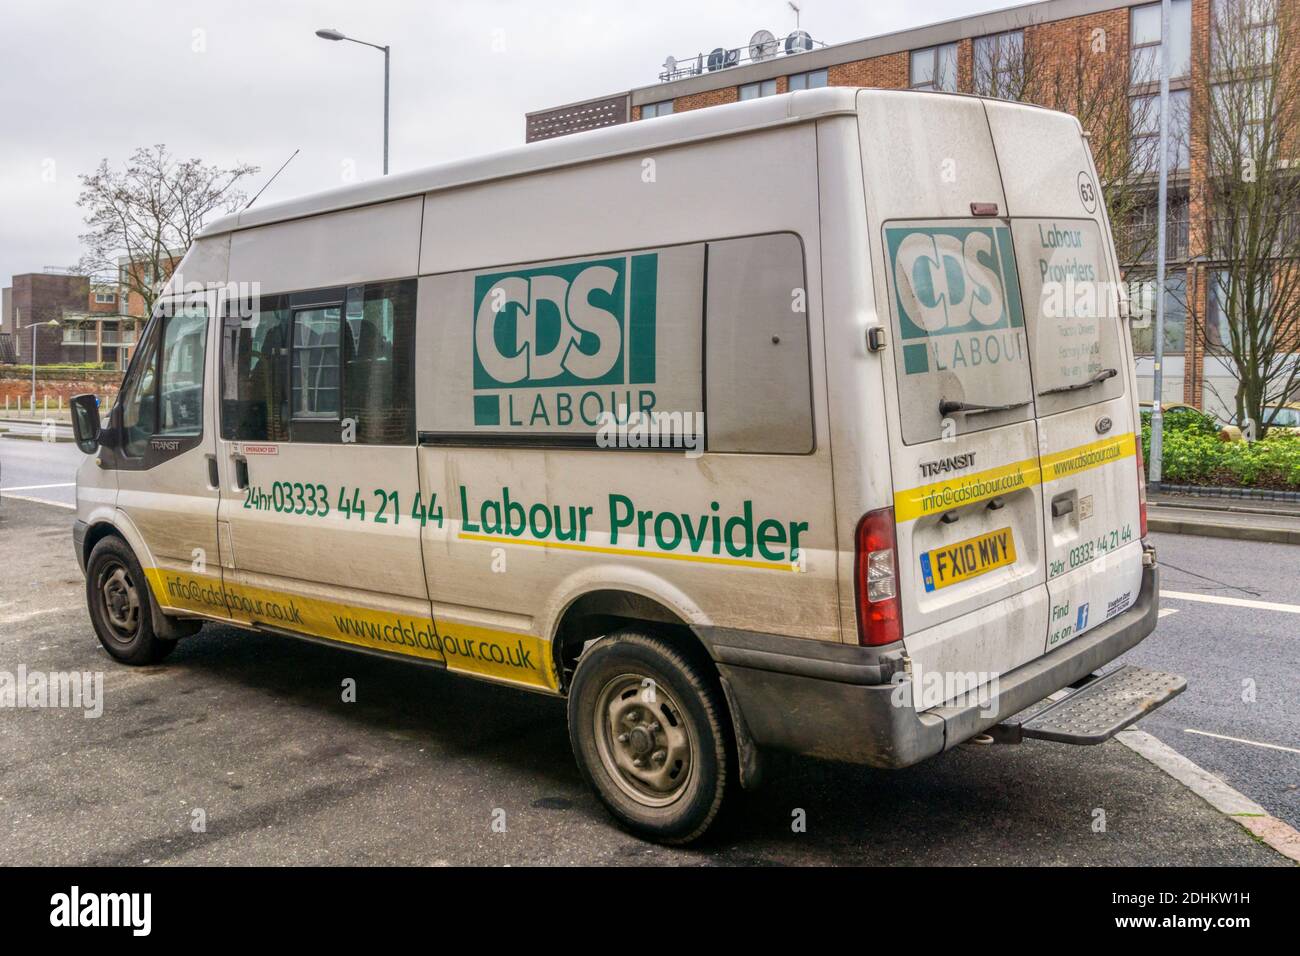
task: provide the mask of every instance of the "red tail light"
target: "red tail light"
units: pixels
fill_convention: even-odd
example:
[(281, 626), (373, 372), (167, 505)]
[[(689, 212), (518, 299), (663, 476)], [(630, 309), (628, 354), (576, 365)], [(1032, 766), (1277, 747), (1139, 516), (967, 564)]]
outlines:
[(1140, 538), (1145, 539), (1148, 533), (1147, 504), (1147, 492), (1143, 459), (1143, 452), (1140, 433), (1135, 436), (1136, 451), (1135, 456), (1137, 470), (1140, 525)]
[(855, 544), (855, 586), (860, 644), (866, 646), (886, 645), (903, 639), (897, 567), (896, 529), (893, 508), (883, 508), (866, 514), (858, 525)]

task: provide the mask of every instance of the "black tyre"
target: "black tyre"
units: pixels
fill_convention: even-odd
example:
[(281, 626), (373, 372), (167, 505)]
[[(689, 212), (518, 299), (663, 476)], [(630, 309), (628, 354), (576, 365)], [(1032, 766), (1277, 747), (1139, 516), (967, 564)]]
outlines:
[(723, 695), (714, 673), (690, 660), (663, 638), (633, 630), (622, 630), (592, 645), (580, 658), (568, 696), (568, 722), (572, 747), (580, 769), (610, 812), (627, 829), (640, 836), (667, 844), (686, 844), (698, 838), (710, 827), (722, 805), (732, 760)]
[(132, 665), (145, 665), (159, 662), (174, 650), (177, 641), (159, 638), (153, 627), (151, 597), (145, 576), (131, 549), (122, 539), (110, 535), (95, 545), (87, 564), (87, 602), (92, 623), (102, 645), (115, 660)]

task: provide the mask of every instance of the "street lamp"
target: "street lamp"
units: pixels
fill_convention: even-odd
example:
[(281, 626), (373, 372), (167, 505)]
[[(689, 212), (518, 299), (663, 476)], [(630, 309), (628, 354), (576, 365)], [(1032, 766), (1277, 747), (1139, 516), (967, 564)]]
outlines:
[(35, 322), (29, 323), (32, 330), (32, 353), (31, 357), (32, 365), (31, 396), (31, 402), (30, 409), (34, 417), (36, 396), (37, 340), (36, 334), (37, 328), (43, 325), (53, 328), (58, 328), (60, 324), (57, 320), (52, 319), (45, 323)]
[(328, 28), (316, 30), (316, 36), (326, 40), (335, 41), (345, 40), (374, 48), (382, 51), (384, 55), (384, 109), (383, 174), (388, 175), (389, 133), (389, 70), (390, 48), (349, 37), (337, 30)]

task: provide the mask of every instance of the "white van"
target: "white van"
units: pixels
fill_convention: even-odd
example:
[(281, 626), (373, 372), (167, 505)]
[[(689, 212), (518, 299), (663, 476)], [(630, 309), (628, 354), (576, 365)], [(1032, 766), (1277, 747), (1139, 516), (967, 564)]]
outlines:
[[(1075, 118), (1036, 108), (960, 95), (821, 88), (586, 133), (230, 215), (203, 230), (167, 287), (102, 429), (89, 396), (74, 405), (82, 450), (75, 537), (93, 623), (106, 650), (125, 664), (156, 663), (204, 620), (323, 641), (567, 698), (572, 750), (596, 792), (623, 826), (660, 841), (689, 842), (709, 827), (732, 780), (751, 787), (771, 750), (899, 768), (979, 737), (1099, 742), (1182, 689), (1183, 679), (1128, 667), (1089, 677), (1151, 633), (1157, 621), (1157, 567), (1146, 533), (1134, 372), (1112, 241), (1090, 153)], [(1082, 689), (1027, 721), (1012, 717), (1070, 685)]]

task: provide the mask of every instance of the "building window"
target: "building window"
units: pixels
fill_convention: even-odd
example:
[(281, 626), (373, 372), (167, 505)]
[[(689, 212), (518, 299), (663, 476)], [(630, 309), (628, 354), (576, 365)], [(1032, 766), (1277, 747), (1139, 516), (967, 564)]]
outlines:
[(339, 417), (339, 383), (341, 310), (337, 305), (332, 307), (304, 309), (294, 314), (291, 374), (292, 412), (293, 418), (318, 418), (335, 419)]
[(955, 92), (957, 88), (957, 44), (946, 44), (944, 45), (912, 51), (910, 55), (910, 88), (921, 90)]
[(792, 91), (826, 87), (828, 83), (828, 71), (823, 69), (790, 75), (789, 80), (789, 90)]
[(645, 104), (641, 107), (641, 119), (646, 119), (670, 115), (673, 113), (673, 100), (665, 100), (657, 102)]
[[(1131, 53), (1130, 78), (1133, 86), (1158, 82), (1161, 57), (1161, 3), (1152, 3), (1131, 9), (1130, 33)], [(1170, 27), (1170, 78), (1185, 78), (1190, 75), (1191, 43), (1191, 0), (1172, 0)]]
[[(1130, 163), (1132, 172), (1137, 175), (1157, 174), (1159, 162), (1160, 104), (1157, 94), (1130, 98), (1130, 128), (1131, 138)], [(1170, 171), (1187, 169), (1189, 153), (1188, 129), (1189, 125), (1189, 91), (1182, 90), (1169, 93), (1169, 136), (1167, 154)]]
[(1276, 0), (1213, 0), (1210, 13), (1211, 53), (1214, 70), (1219, 73), (1240, 74), (1259, 69), (1271, 63), (1276, 47), (1278, 25), (1277, 20)]
[[(1158, 203), (1153, 199), (1134, 206), (1125, 223), (1118, 231), (1116, 237), (1122, 264), (1155, 263), (1158, 246)], [(1189, 252), (1189, 199), (1186, 192), (1171, 190), (1168, 199), (1166, 242), (1166, 261), (1182, 261), (1187, 259)]]
[[(1247, 162), (1258, 164), (1270, 162), (1270, 156), (1263, 155), (1266, 145), (1276, 149), (1276, 137), (1271, 142), (1266, 136), (1265, 126), (1271, 118), (1276, 119), (1269, 97), (1269, 82), (1260, 80), (1218, 84), (1213, 87), (1212, 97), (1213, 111), (1209, 124), (1212, 140), (1211, 162), (1228, 167), (1236, 168)], [(1236, 142), (1231, 141), (1235, 134)]]
[(114, 304), (116, 301), (116, 293), (108, 293), (96, 292), (94, 298), (95, 304)]
[[(1148, 355), (1154, 353), (1154, 344), (1156, 279), (1152, 276), (1128, 280), (1132, 341), (1135, 354)], [(1171, 273), (1166, 275), (1164, 310), (1164, 353), (1169, 354), (1181, 354), (1185, 353), (1186, 331), (1187, 278), (1185, 273)]]
[(778, 92), (775, 78), (758, 82), (743, 85), (739, 87), (739, 97), (741, 101), (774, 95)]
[(979, 95), (1016, 100), (1023, 94), (1027, 79), (1024, 58), (1024, 42), (1023, 31), (1016, 30), (1000, 34), (979, 37), (974, 40), (973, 77), (975, 90)]
[[(1264, 335), (1265, 341), (1256, 343), (1255, 348), (1261, 350), (1269, 348), (1273, 324), (1266, 317), (1270, 308), (1272, 293), (1269, 277), (1264, 272), (1250, 277), (1238, 276), (1235, 283), (1231, 272), (1225, 269), (1212, 271), (1210, 278), (1207, 326), (1207, 337), (1212, 347), (1233, 353), (1232, 327), (1238, 328), (1239, 339), (1246, 338), (1242, 334), (1250, 324), (1247, 309), (1255, 313), (1255, 333)], [(1239, 342), (1242, 354), (1249, 351), (1246, 342)]]

